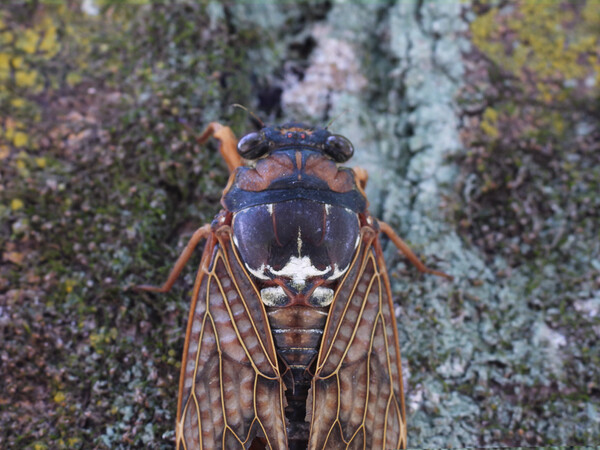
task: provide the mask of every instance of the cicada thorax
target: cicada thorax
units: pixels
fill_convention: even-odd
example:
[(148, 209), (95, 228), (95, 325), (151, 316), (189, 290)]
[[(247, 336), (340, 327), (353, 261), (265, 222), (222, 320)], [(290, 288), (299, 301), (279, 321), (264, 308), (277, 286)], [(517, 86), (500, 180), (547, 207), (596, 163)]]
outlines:
[(248, 273), (252, 276), (265, 308), (279, 358), (286, 387), (288, 430), (288, 441), (307, 441), (310, 426), (306, 421), (306, 406), (317, 357), (330, 307), (340, 283), (354, 259), (360, 239), (360, 215), (366, 208), (366, 200), (358, 189), (350, 170), (338, 168), (334, 162), (315, 151), (293, 149), (275, 154), (264, 160), (259, 160), (254, 168), (240, 168), (229, 190), (224, 196), (224, 204), (233, 214), (231, 222), (233, 242)]

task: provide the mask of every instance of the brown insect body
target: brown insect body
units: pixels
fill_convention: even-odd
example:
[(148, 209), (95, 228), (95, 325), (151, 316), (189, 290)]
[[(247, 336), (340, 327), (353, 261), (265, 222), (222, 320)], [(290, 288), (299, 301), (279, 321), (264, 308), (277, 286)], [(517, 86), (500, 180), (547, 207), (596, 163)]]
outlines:
[[(391, 293), (378, 237), (383, 230), (421, 271), (442, 275), (426, 268), (390, 228), (369, 216), (364, 189), (366, 172), (338, 166), (352, 156), (352, 145), (343, 137), (330, 134), (327, 130), (295, 124), (264, 128), (243, 138), (236, 147), (230, 130), (213, 122), (200, 139), (204, 140), (212, 134), (221, 141), (221, 151), (232, 173), (222, 199), (223, 209), (210, 226), (201, 227), (194, 235), (163, 288), (140, 287), (145, 290), (168, 291), (200, 239), (208, 238), (194, 287), (181, 372), (176, 436), (178, 448), (313, 448), (405, 448), (406, 426), (399, 347)], [(244, 167), (240, 156), (250, 162)]]

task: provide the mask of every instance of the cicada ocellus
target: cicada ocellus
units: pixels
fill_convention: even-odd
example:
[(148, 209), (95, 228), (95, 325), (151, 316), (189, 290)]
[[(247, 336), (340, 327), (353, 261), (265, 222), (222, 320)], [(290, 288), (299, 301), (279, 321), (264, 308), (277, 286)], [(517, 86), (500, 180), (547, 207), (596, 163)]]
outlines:
[(365, 193), (366, 171), (341, 167), (353, 154), (353, 145), (346, 139), (325, 129), (292, 122), (250, 133), (238, 142), (229, 128), (213, 122), (199, 138), (201, 142), (214, 135), (231, 173), (221, 201), (223, 208), (211, 224), (197, 229), (163, 287), (140, 286), (147, 291), (168, 292), (198, 243), (207, 240), (193, 290), (182, 363), (176, 426), (177, 448), (190, 449), (242, 448), (297, 449), (393, 449), (406, 447), (406, 420), (398, 336), (391, 292), (380, 243), (379, 234), (384, 232), (420, 271), (449, 277), (425, 267), (388, 225), (371, 217)]

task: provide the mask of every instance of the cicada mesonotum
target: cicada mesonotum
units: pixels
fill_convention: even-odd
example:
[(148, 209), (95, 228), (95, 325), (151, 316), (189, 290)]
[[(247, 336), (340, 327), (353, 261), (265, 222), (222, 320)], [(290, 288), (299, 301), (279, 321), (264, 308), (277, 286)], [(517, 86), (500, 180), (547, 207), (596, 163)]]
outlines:
[(393, 303), (379, 238), (383, 231), (420, 271), (450, 277), (426, 268), (388, 225), (371, 217), (365, 193), (367, 171), (339, 166), (353, 155), (353, 146), (346, 138), (329, 133), (327, 129), (291, 123), (250, 133), (238, 142), (229, 128), (213, 122), (198, 140), (202, 142), (213, 136), (220, 141), (220, 150), (232, 174), (221, 198), (223, 208), (210, 225), (197, 229), (163, 287), (139, 286), (147, 291), (168, 292), (199, 241), (207, 240), (193, 290), (182, 363), (176, 426), (177, 448), (190, 449), (240, 448), (299, 449), (393, 449), (406, 447), (406, 423), (400, 355)]

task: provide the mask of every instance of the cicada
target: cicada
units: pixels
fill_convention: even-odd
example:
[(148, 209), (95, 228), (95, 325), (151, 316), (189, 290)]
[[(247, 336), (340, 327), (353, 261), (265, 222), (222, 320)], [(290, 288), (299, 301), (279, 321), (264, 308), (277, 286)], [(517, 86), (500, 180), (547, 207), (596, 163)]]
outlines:
[(168, 292), (200, 241), (206, 240), (193, 291), (182, 361), (176, 425), (176, 442), (179, 449), (251, 448), (286, 449), (393, 449), (406, 447), (407, 431), (400, 354), (394, 307), (380, 240), (383, 232), (420, 271), (450, 278), (425, 266), (389, 226), (370, 215), (365, 191), (367, 172), (342, 166), (355, 152), (350, 141), (323, 128), (294, 123), (264, 127), (237, 140), (229, 128), (214, 122), (197, 138), (201, 143), (214, 135), (231, 174), (221, 200), (222, 208), (211, 224), (200, 227), (193, 235), (162, 287), (139, 286), (146, 291)]

